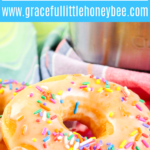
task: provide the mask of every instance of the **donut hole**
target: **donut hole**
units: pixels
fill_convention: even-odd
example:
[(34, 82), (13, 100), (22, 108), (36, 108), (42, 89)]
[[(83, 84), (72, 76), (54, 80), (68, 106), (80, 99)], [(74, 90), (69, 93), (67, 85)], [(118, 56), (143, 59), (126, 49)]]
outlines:
[(79, 133), (81, 136), (89, 138), (94, 136), (92, 133), (92, 132), (88, 126), (80, 122), (75, 120), (76, 121), (65, 121), (63, 122), (64, 124), (70, 131)]
[(100, 104), (95, 102), (93, 105), (92, 105), (86, 101), (88, 103), (85, 103), (81, 104), (81, 101), (76, 114), (73, 114), (74, 107), (74, 103), (70, 101), (70, 106), (68, 110), (68, 108), (64, 110), (64, 112), (62, 116), (63, 122), (70, 121), (77, 121), (86, 126), (87, 126), (87, 130), (88, 128), (91, 132), (93, 137), (94, 135), (97, 138), (105, 138), (113, 134), (114, 132), (114, 126), (109, 122), (108, 118), (104, 112), (104, 111), (100, 109)]

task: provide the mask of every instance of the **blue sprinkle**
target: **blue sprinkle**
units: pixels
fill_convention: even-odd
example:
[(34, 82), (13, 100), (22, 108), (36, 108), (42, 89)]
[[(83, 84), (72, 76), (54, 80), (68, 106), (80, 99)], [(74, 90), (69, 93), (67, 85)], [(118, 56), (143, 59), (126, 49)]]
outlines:
[(76, 141), (77, 142), (81, 141), (77, 138)]
[(46, 103), (43, 103), (44, 106), (46, 106)]
[(71, 88), (69, 86), (68, 91), (71, 91)]
[(12, 90), (12, 84), (9, 84), (9, 89)]
[(106, 79), (105, 83), (108, 85), (109, 85), (109, 83)]
[(17, 86), (16, 89), (17, 90), (18, 90)]
[(107, 146), (108, 144), (108, 146), (112, 144), (110, 143), (106, 143)]
[(125, 101), (124, 100), (122, 96), (121, 98), (121, 102)]
[(60, 101), (61, 105), (63, 102), (62, 98)]
[(100, 77), (96, 76), (96, 79), (100, 79)]
[(114, 146), (114, 144), (113, 144), (109, 146), (108, 149), (109, 150), (111, 150)]
[(99, 143), (102, 147), (103, 144), (102, 139), (101, 141), (100, 139)]
[(78, 106), (79, 106), (79, 102), (76, 102), (75, 109), (74, 110), (74, 114), (78, 113), (77, 112)]
[(96, 146), (93, 146), (93, 149), (96, 150)]
[(43, 115), (43, 113), (41, 112), (39, 112), (39, 116), (42, 117)]
[(47, 133), (49, 135), (52, 133), (48, 130)]
[(48, 141), (50, 138), (49, 136), (48, 136), (44, 138), (43, 141), (44, 142)]
[(148, 125), (144, 123), (142, 125), (147, 128), (149, 128), (149, 125)]

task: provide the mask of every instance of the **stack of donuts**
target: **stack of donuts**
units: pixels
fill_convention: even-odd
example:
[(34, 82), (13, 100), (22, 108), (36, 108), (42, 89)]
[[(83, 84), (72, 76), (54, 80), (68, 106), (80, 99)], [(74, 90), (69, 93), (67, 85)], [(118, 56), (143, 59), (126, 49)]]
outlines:
[[(74, 75), (63, 75), (49, 78), (31, 86), (24, 86), (21, 84), (19, 88), (15, 89), (17, 85), (13, 80), (12, 84), (16, 86), (11, 90), (9, 85), (7, 91), (9, 95), (6, 103), (7, 105), (4, 110), (2, 117), (2, 136), (8, 150), (75, 150), (146, 150), (150, 150), (150, 112), (145, 103), (139, 96), (127, 88), (115, 83), (109, 82), (106, 80), (97, 76), (76, 74)], [(94, 136), (88, 138), (83, 136), (76, 132), (69, 131), (69, 129), (64, 125), (63, 121), (78, 121), (88, 126)], [(4, 93), (1, 86), (0, 93), (0, 100), (4, 101)], [(9, 101), (12, 95), (15, 95), (10, 102)], [(9, 91), (12, 90), (10, 95)]]

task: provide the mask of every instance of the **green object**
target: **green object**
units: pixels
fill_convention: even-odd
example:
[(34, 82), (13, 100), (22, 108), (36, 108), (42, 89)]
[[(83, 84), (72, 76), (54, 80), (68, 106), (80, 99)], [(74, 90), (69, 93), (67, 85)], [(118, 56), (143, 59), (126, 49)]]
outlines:
[(64, 136), (67, 136), (67, 133), (64, 133)]
[(48, 111), (47, 114), (47, 118), (50, 118), (50, 115)]
[(46, 97), (42, 95), (41, 98), (45, 100), (46, 100)]
[(38, 100), (37, 101), (37, 102), (42, 104), (42, 101)]
[(2, 84), (2, 87), (5, 87), (5, 84)]
[(75, 136), (73, 134), (69, 136), (68, 139), (69, 140), (70, 140)]
[(139, 100), (141, 103), (145, 103), (145, 101), (141, 99)]
[(0, 117), (1, 119), (3, 115), (0, 115)]
[(55, 99), (55, 94), (52, 94), (52, 99)]
[(87, 137), (83, 137), (85, 138), (86, 141), (87, 139)]
[(29, 84), (27, 83), (24, 84), (27, 86), (29, 86)]
[(105, 85), (105, 88), (110, 88), (110, 85)]
[(140, 150), (141, 149), (137, 146), (136, 145), (136, 150)]
[(33, 113), (33, 114), (37, 114), (43, 110), (41, 109), (38, 110)]
[(111, 150), (115, 150), (114, 146), (113, 148), (112, 146)]
[(91, 83), (90, 82), (83, 82), (82, 85), (86, 85)]

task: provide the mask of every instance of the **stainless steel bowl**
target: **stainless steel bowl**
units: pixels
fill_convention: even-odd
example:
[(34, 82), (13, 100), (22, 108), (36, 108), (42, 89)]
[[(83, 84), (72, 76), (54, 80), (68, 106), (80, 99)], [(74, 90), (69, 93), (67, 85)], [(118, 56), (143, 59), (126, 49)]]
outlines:
[(122, 68), (126, 68), (130, 69), (150, 71), (150, 23), (114, 23), (110, 22), (112, 23), (70, 23), (70, 29), (71, 39), (75, 50), (80, 57), (85, 61), (92, 63), (107, 65)]

